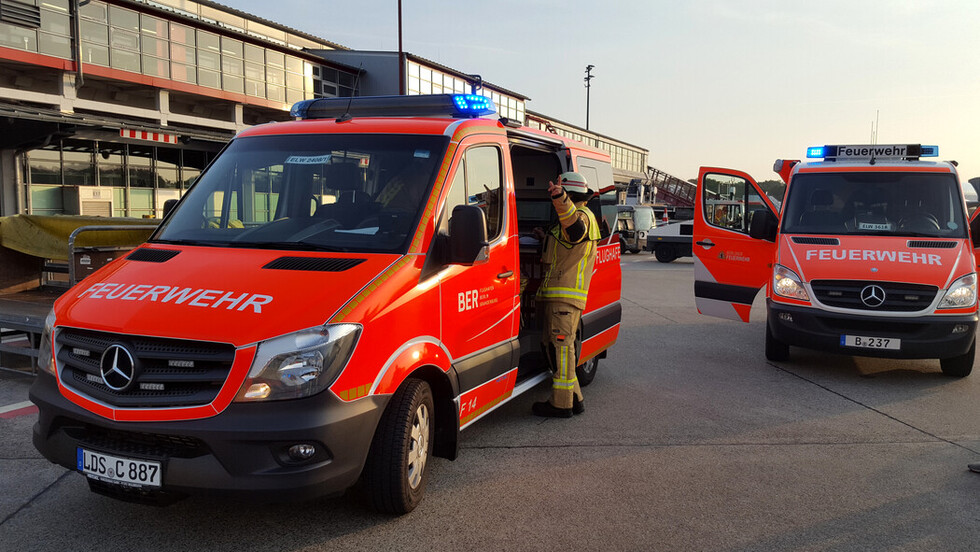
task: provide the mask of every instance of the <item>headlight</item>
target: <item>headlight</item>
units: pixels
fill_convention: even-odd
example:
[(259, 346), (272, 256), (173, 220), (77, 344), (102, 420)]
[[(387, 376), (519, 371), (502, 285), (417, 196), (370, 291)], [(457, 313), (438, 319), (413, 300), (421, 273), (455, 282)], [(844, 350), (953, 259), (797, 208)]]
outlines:
[(235, 400), (243, 402), (254, 401), (291, 399), (311, 396), (324, 390), (335, 380), (349, 360), (360, 334), (361, 326), (353, 324), (336, 324), (313, 328), (274, 338), (260, 343), (243, 390)]
[(781, 265), (776, 265), (773, 275), (773, 289), (774, 293), (780, 296), (805, 301), (809, 301), (809, 297), (803, 285), (801, 280), (795, 272)]
[(977, 278), (976, 273), (971, 273), (955, 281), (946, 292), (940, 303), (938, 308), (965, 308), (973, 306), (977, 299)]
[(48, 314), (45, 320), (39, 346), (37, 365), (40, 370), (47, 372), (52, 375), (56, 375), (55, 365), (52, 359), (52, 344), (53, 328), (56, 322), (56, 318), (53, 308)]

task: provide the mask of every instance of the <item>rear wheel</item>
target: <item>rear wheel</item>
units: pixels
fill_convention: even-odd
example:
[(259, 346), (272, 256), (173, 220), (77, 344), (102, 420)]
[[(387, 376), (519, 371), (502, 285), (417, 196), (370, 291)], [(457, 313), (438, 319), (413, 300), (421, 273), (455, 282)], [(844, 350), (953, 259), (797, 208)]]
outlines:
[(594, 357), (576, 368), (576, 374), (580, 387), (586, 387), (592, 382), (596, 375), (598, 364), (598, 358)]
[(378, 511), (396, 514), (403, 514), (412, 511), (422, 499), (428, 478), (428, 461), (431, 456), (434, 418), (434, 404), (432, 392), (427, 382), (417, 379), (409, 379), (392, 398), (382, 418), (373, 440), (364, 472), (364, 484), (374, 506)]
[(765, 350), (766, 358), (771, 361), (785, 361), (789, 359), (789, 346), (774, 337), (767, 321), (766, 325)]
[(669, 245), (660, 245), (655, 248), (655, 255), (657, 260), (662, 263), (669, 263), (676, 259), (677, 255), (674, 247)]
[(943, 373), (948, 376), (955, 377), (964, 377), (970, 374), (972, 371), (976, 349), (976, 343), (975, 339), (969, 350), (963, 355), (955, 357), (940, 359), (941, 367)]

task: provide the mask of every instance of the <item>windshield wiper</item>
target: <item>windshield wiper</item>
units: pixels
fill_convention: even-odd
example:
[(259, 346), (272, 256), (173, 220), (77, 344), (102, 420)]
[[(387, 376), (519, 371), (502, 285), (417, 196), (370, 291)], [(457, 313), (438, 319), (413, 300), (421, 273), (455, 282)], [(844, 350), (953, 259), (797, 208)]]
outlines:
[(145, 243), (148, 243), (174, 245), (208, 246), (218, 246), (223, 245), (219, 242), (198, 240), (193, 240), (181, 239), (177, 240), (159, 239), (149, 240)]
[(279, 249), (303, 251), (307, 251), (348, 252), (347, 248), (336, 247), (300, 240), (298, 241), (291, 241), (269, 242), (265, 241), (247, 242), (229, 242), (222, 244), (228, 247), (241, 248)]

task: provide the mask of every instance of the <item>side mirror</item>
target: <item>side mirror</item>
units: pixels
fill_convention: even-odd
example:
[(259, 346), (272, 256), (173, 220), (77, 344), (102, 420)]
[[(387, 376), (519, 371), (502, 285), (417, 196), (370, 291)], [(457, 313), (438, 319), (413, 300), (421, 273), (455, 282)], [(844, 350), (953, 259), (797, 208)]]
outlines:
[(179, 200), (175, 199), (169, 199), (164, 202), (163, 211), (163, 218), (166, 218), (170, 212), (174, 209)]
[(479, 207), (474, 205), (458, 205), (453, 210), (449, 223), (449, 246), (448, 263), (468, 266), (488, 261), (488, 246), (486, 217), (483, 210)]
[(759, 209), (752, 212), (749, 228), (749, 236), (754, 239), (760, 239), (772, 242), (775, 241), (778, 228), (778, 219), (767, 209)]

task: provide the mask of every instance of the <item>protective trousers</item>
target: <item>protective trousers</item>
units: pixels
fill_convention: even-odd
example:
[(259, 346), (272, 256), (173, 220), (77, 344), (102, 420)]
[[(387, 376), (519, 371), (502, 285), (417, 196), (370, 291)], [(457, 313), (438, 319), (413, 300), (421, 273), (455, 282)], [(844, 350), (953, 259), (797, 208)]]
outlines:
[(552, 301), (539, 302), (544, 308), (542, 343), (551, 365), (553, 381), (551, 403), (555, 408), (569, 409), (573, 407), (573, 397), (582, 402), (583, 396), (576, 375), (576, 362), (575, 341), (582, 310), (569, 304)]

